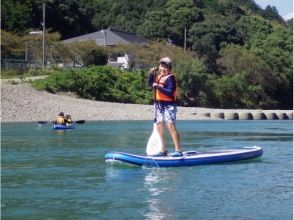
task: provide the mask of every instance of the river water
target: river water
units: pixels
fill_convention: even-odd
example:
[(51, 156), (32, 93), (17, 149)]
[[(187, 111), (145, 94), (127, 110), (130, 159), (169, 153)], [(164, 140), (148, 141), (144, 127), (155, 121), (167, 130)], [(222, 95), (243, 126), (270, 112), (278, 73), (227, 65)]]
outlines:
[[(177, 126), (181, 136), (183, 150), (203, 150), (232, 148), (257, 145), (263, 148), (264, 152), (262, 158), (241, 162), (174, 168), (146, 168), (124, 165), (112, 165), (104, 162), (104, 155), (110, 151), (120, 151), (139, 154), (144, 154), (147, 141), (151, 133), (153, 126), (151, 121), (110, 121), (106, 122), (88, 122), (78, 125), (75, 130), (57, 132), (52, 130), (49, 124), (40, 126), (36, 123), (2, 123), (1, 136), (1, 213), (2, 219), (157, 219), (247, 219), (293, 219), (293, 132), (292, 121), (178, 121)], [(172, 151), (172, 141), (168, 137), (169, 151)]]

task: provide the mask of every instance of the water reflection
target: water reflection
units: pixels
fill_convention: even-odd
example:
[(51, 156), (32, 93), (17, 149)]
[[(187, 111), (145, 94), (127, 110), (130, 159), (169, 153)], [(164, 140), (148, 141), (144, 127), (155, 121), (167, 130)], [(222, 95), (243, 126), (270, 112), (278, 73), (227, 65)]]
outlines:
[(163, 194), (168, 192), (167, 184), (164, 184), (169, 181), (170, 177), (168, 173), (165, 169), (151, 168), (148, 169), (149, 172), (146, 175), (144, 179), (144, 188), (150, 193), (147, 197), (148, 210), (146, 214), (145, 213), (145, 218), (148, 219), (152, 220), (154, 219), (158, 220), (165, 219), (173, 219), (173, 216), (171, 211), (166, 205), (166, 203), (164, 203)]
[[(176, 176), (172, 175), (167, 169), (161, 168), (149, 168), (133, 167), (128, 165), (120, 164), (115, 163), (115, 166), (107, 164), (111, 166), (106, 166), (105, 173), (105, 180), (109, 188), (110, 183), (111, 185), (111, 192), (117, 194), (121, 193), (123, 188), (125, 191), (128, 187), (131, 188), (137, 193), (133, 194), (132, 200), (136, 199), (143, 202), (142, 204), (145, 208), (141, 212), (145, 219), (150, 220), (175, 219), (172, 210), (168, 207), (168, 203), (166, 200), (166, 196), (170, 191), (169, 187), (170, 183)], [(129, 199), (125, 194), (124, 203)], [(132, 186), (137, 186), (136, 191)], [(114, 183), (120, 183), (118, 184), (112, 184)], [(121, 201), (117, 201), (118, 204)]]
[(134, 182), (139, 181), (138, 178), (140, 178), (140, 172), (138, 172), (139, 167), (133, 167), (129, 165), (126, 165), (122, 163), (115, 163), (115, 167), (111, 164), (107, 164), (111, 166), (108, 166), (106, 167), (105, 172), (105, 178), (107, 182), (111, 183), (114, 181), (118, 181), (121, 183), (125, 182), (128, 183), (131, 179), (133, 183)]

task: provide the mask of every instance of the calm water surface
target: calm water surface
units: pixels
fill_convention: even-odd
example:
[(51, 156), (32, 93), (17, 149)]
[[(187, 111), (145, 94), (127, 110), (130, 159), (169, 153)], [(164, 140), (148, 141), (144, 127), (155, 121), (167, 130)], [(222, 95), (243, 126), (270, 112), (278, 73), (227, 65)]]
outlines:
[[(264, 149), (264, 154), (261, 158), (243, 162), (173, 168), (145, 168), (123, 165), (113, 165), (104, 162), (104, 155), (110, 151), (121, 151), (141, 154), (145, 154), (145, 147), (152, 130), (152, 121), (123, 121), (121, 122), (87, 122), (74, 130), (63, 132), (52, 131), (49, 125), (39, 126), (35, 123), (2, 123), (1, 158), (1, 182), (2, 186), (1, 211), (2, 219), (157, 219), (255, 219), (278, 219), (289, 220), (293, 218), (293, 196), (292, 192), (293, 156), (292, 148), (293, 140), (292, 121), (178, 121), (177, 125), (181, 135), (183, 149), (188, 150), (202, 150), (232, 148), (257, 145)], [(169, 150), (172, 151), (172, 143), (169, 138)]]

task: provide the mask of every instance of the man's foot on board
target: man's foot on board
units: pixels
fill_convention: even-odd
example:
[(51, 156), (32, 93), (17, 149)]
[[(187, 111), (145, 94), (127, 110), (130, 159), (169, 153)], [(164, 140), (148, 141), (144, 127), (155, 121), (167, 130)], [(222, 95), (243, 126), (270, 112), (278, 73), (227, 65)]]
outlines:
[(167, 153), (169, 152), (165, 151), (163, 152), (158, 152), (157, 154), (151, 155), (154, 157), (167, 156)]
[(179, 157), (183, 156), (183, 153), (179, 151), (176, 151), (172, 153), (171, 152), (170, 156), (175, 157)]

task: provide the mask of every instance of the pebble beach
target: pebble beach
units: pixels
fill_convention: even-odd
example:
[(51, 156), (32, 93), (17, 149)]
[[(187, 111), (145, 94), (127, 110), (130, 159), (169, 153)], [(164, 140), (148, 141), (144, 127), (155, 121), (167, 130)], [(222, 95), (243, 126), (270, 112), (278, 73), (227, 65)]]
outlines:
[[(66, 114), (71, 114), (73, 120), (100, 121), (109, 120), (152, 120), (153, 116), (153, 105), (128, 104), (105, 102), (88, 100), (75, 97), (69, 94), (54, 94), (43, 91), (38, 91), (31, 87), (29, 83), (24, 82), (11, 84), (2, 80), (1, 83), (1, 122), (22, 122), (45, 121), (51, 121), (55, 119), (59, 112), (63, 111)], [(177, 120), (230, 120), (271, 119), (278, 119), (282, 120), (293, 119), (293, 110), (264, 110), (242, 109), (218, 109), (191, 107), (178, 107)]]

